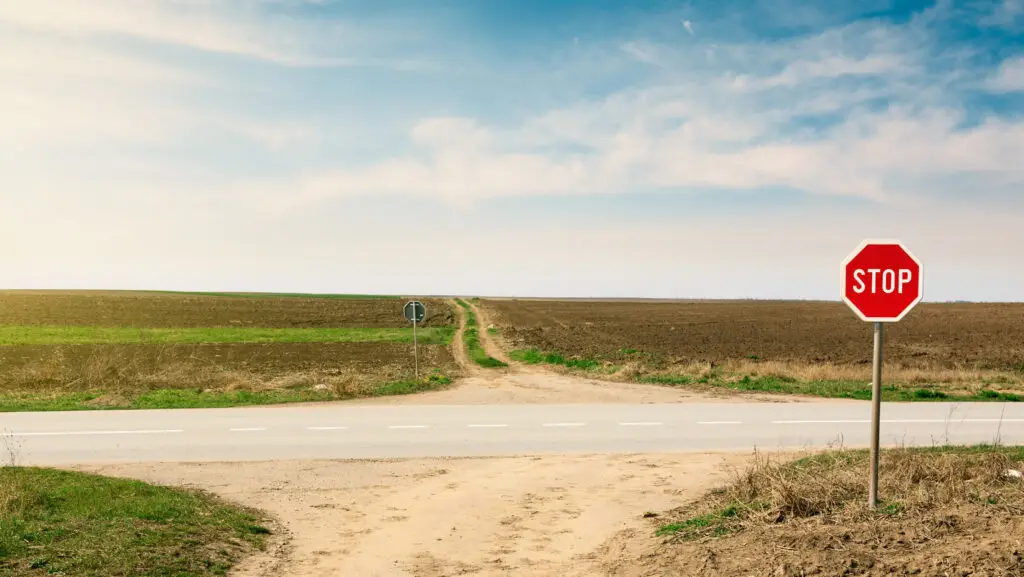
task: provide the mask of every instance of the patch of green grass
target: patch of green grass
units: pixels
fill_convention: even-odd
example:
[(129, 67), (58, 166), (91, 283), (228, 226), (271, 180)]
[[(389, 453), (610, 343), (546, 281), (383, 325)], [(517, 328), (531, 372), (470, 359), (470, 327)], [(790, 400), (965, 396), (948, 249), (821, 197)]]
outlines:
[(710, 513), (693, 517), (679, 522), (667, 524), (659, 528), (656, 532), (656, 536), (676, 536), (682, 539), (693, 538), (700, 534), (705, 534), (709, 533), (713, 536), (718, 537), (734, 532), (736, 528), (730, 521), (737, 518), (741, 515), (740, 507), (736, 504), (729, 504), (720, 510)]
[[(451, 377), (436, 371), (419, 379), (405, 379), (378, 384), (359, 394), (339, 392), (329, 388), (323, 390), (307, 387), (291, 389), (274, 389), (254, 391), (243, 390), (231, 391), (207, 391), (200, 389), (156, 389), (125, 397), (97, 392), (74, 392), (54, 394), (12, 394), (0, 396), (0, 412), (21, 412), (106, 410), (206, 408), (218, 408), (348, 400), (362, 396), (385, 396), (410, 394), (439, 389), (451, 383)], [(107, 399), (101, 404), (94, 403), (99, 399)]]
[(511, 359), (528, 364), (543, 364), (558, 365), (573, 369), (588, 370), (594, 370), (602, 367), (603, 365), (599, 360), (583, 358), (582, 359), (566, 358), (562, 354), (544, 352), (534, 348), (526, 349), (515, 350), (509, 353)]
[(489, 332), (487, 333), (494, 335), (499, 333), (501, 331), (496, 327), (488, 327), (487, 331)]
[(1, 467), (0, 472), (0, 574), (21, 577), (40, 575), (88, 575), (96, 577), (130, 576), (145, 577), (194, 577), (221, 576), (252, 550), (263, 548), (268, 530), (260, 513), (231, 505), (204, 493), (151, 485), (137, 481), (43, 468)]
[[(211, 343), (334, 342), (388, 342), (411, 343), (413, 339), (413, 328), (268, 328), (246, 327), (169, 328), (102, 327), (86, 326), (0, 326), (0, 345), (114, 344), (188, 344)], [(450, 343), (455, 331), (453, 327), (426, 327), (417, 329), (416, 336), (421, 345), (446, 345)]]
[(264, 293), (201, 291), (141, 291), (144, 292), (152, 292), (162, 294), (176, 294), (202, 296), (245, 298), (311, 298), (334, 299), (351, 299), (355, 300), (376, 299), (397, 299), (401, 297), (394, 295), (341, 294), (319, 293)]
[(480, 341), (478, 325), (476, 315), (471, 306), (460, 298), (455, 301), (465, 310), (466, 318), (466, 326), (463, 332), (463, 342), (467, 349), (467, 353), (472, 360), (478, 365), (485, 368), (495, 368), (508, 367), (507, 363), (489, 356), (484, 349)]

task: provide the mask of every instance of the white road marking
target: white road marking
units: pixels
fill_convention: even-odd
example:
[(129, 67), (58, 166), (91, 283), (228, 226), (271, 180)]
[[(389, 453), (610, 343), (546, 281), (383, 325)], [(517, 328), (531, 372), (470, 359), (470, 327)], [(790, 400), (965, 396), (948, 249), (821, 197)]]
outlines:
[(182, 433), (185, 431), (180, 429), (169, 430), (119, 430), (97, 431), (74, 431), (52, 432), (20, 432), (10, 433), (11, 436), (21, 437), (40, 436), (67, 436), (90, 435), (119, 435), (142, 434), (159, 434)]
[(870, 420), (782, 420), (780, 421), (772, 421), (772, 424), (833, 424), (856, 423), (870, 423)]
[(739, 421), (700, 421), (696, 423), (699, 425), (739, 425), (744, 423)]
[(541, 426), (546, 427), (577, 427), (584, 426), (586, 423), (546, 423)]
[(251, 427), (249, 428), (232, 428), (228, 431), (235, 432), (255, 432), (268, 430), (264, 427)]
[(388, 429), (421, 429), (428, 428), (428, 425), (391, 425)]
[(498, 428), (507, 427), (507, 424), (470, 424), (466, 426), (469, 428)]
[(349, 428), (342, 426), (322, 426), (318, 427), (308, 427), (307, 430), (320, 431), (342, 430), (346, 430)]
[(664, 424), (660, 422), (620, 422), (619, 425), (622, 426), (660, 426)]

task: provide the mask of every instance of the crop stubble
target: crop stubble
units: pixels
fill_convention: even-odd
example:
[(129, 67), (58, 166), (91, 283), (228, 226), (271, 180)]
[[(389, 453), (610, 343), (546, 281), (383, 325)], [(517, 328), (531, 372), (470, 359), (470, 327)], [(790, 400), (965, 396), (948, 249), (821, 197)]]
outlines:
[[(860, 321), (843, 303), (758, 301), (689, 302), (609, 302), (537, 300), (485, 300), (485, 305), (494, 312), (505, 339), (516, 348), (529, 347), (583, 357), (620, 361), (631, 359), (629, 349), (642, 351), (652, 363), (718, 362), (754, 358), (771, 361), (852, 365), (871, 365), (872, 333), (871, 324)], [(885, 359), (887, 364), (926, 369), (963, 368), (1024, 371), (1024, 304), (951, 304), (922, 303), (901, 322), (886, 327)]]

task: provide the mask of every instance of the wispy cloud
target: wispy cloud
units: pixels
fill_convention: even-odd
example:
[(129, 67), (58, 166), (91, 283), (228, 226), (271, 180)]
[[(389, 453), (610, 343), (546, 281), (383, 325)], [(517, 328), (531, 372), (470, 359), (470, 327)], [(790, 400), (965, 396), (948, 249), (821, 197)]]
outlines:
[(379, 47), (398, 40), (403, 33), (415, 37), (415, 29), (387, 30), (378, 26), (370, 33), (356, 25), (342, 20), (329, 21), (304, 19), (272, 10), (272, 2), (252, 2), (230, 3), (214, 0), (100, 0), (85, 3), (77, 0), (49, 0), (45, 2), (13, 2), (0, 4), (0, 23), (23, 29), (71, 36), (127, 38), (181, 46), (201, 51), (246, 57), (282, 65), (303, 67), (388, 66), (410, 68), (422, 64), (413, 59), (392, 59), (362, 55), (359, 49), (369, 44)]
[(1000, 66), (996, 74), (989, 79), (988, 87), (992, 90), (998, 92), (1009, 92), (1024, 91), (1024, 57), (1018, 57), (1018, 58), (1006, 60)]
[[(1024, 157), (1024, 122), (992, 116), (979, 122), (970, 119), (962, 101), (980, 73), (966, 65), (951, 71), (935, 70), (939, 40), (927, 36), (926, 21), (906, 27), (860, 21), (805, 37), (768, 44), (734, 43), (720, 45), (713, 62), (687, 48), (636, 40), (620, 44), (620, 50), (642, 63), (658, 63), (665, 74), (646, 86), (619, 91), (603, 98), (538, 113), (516, 128), (494, 126), (474, 119), (427, 119), (410, 132), (417, 152), (362, 168), (327, 171), (301, 180), (298, 188), (316, 198), (345, 197), (376, 194), (418, 195), (464, 201), (507, 196), (620, 194), (657, 189), (679, 190), (792, 188), (816, 194), (864, 198), (893, 203), (911, 202), (925, 194), (953, 194), (964, 182), (949, 180), (952, 175), (992, 190), (1024, 184), (1024, 167), (1016, 159)], [(1002, 86), (1011, 86), (1019, 65), (1007, 62), (1000, 75)], [(426, 125), (434, 127), (430, 140), (418, 137)]]

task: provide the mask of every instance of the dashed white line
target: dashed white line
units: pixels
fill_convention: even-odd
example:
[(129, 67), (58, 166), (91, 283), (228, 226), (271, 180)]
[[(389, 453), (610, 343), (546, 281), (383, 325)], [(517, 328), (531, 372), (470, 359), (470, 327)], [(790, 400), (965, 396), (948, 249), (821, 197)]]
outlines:
[(660, 426), (664, 424), (661, 422), (620, 422), (619, 425), (622, 426)]
[(696, 423), (699, 425), (739, 425), (744, 423), (741, 421), (700, 421)]
[(772, 421), (772, 424), (836, 424), (859, 423), (870, 423), (870, 420), (781, 420), (779, 421)]
[(264, 427), (249, 427), (247, 428), (232, 428), (228, 431), (235, 432), (256, 432), (268, 430)]
[(94, 431), (67, 431), (45, 432), (20, 432), (10, 433), (11, 436), (21, 437), (42, 436), (73, 436), (96, 435), (120, 435), (143, 434), (160, 434), (183, 433), (185, 430), (177, 429), (168, 429), (164, 430), (116, 430)]
[(391, 425), (388, 429), (423, 429), (428, 428), (428, 425)]
[(343, 430), (347, 430), (349, 427), (339, 426), (315, 426), (313, 427), (309, 427), (306, 429), (314, 431), (324, 431)]
[(541, 426), (545, 427), (578, 427), (585, 426), (585, 423), (578, 423), (572, 422), (574, 423), (546, 423)]
[(469, 428), (503, 428), (509, 426), (506, 424), (470, 424), (466, 426)]

